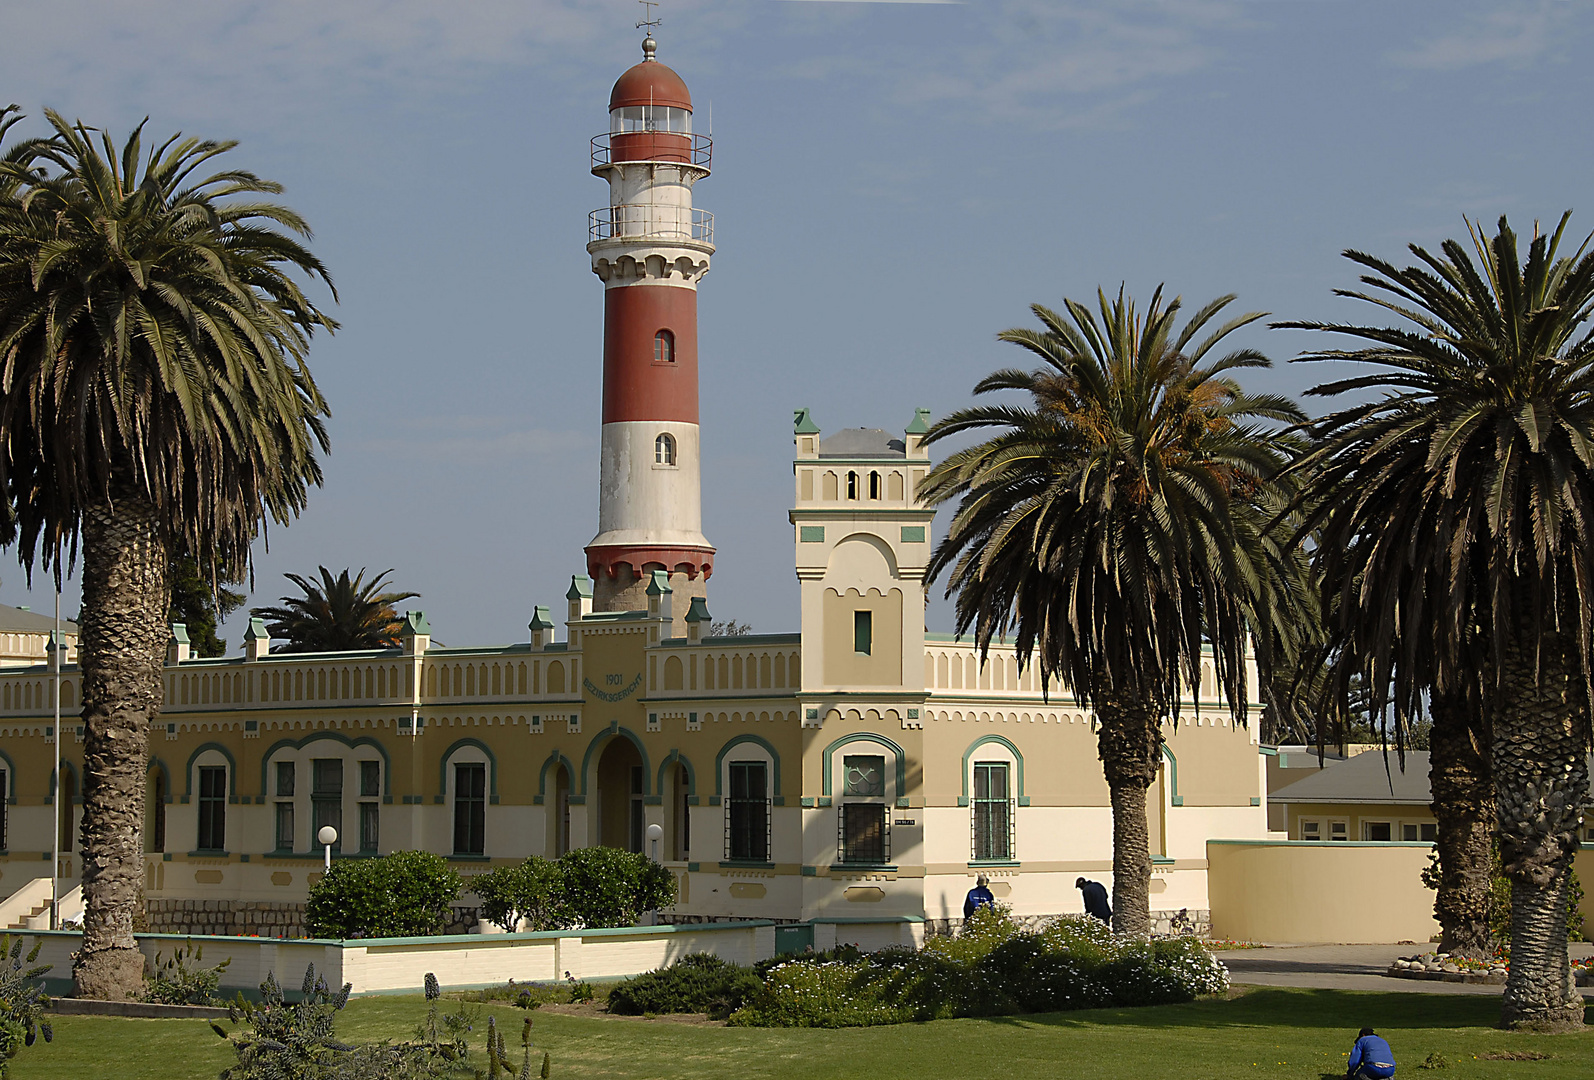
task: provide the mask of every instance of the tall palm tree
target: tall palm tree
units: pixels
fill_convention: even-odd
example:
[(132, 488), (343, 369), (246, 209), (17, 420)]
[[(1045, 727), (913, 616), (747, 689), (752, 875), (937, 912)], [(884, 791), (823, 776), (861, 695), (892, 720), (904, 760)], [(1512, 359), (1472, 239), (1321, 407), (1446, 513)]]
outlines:
[(81, 556), (83, 709), (85, 765), (82, 826), (84, 937), (73, 971), (80, 996), (118, 998), (141, 992), (143, 960), (132, 934), (142, 899), (141, 828), (149, 725), (160, 712), (171, 559), (178, 553), (198, 553), (226, 580), (247, 573), (250, 544), (266, 517), (285, 523), (303, 509), (309, 486), (321, 481), (316, 449), (326, 450), (326, 405), (305, 364), (311, 334), (336, 327), (300, 290), (295, 272), (330, 281), (323, 265), (295, 237), (310, 233), (297, 213), (259, 197), (280, 192), (281, 186), (232, 167), (203, 175), (234, 144), (173, 136), (146, 154), (140, 125), (118, 150), (109, 137), (49, 112), (52, 136), (16, 145), (0, 166), (0, 500), (11, 509), (0, 542), (15, 543), (30, 574), (37, 562), (58, 579)]
[(953, 453), (935, 467), (920, 493), (931, 505), (961, 499), (929, 566), (932, 579), (946, 570), (948, 595), (955, 592), (958, 631), (973, 629), (982, 653), (1012, 626), (1021, 663), (1038, 663), (1043, 683), (1064, 682), (1095, 711), (1099, 751), (1113, 806), (1114, 926), (1129, 933), (1148, 933), (1150, 869), (1145, 796), (1160, 767), (1163, 722), (1178, 717), (1181, 687), (1198, 686), (1201, 661), (1209, 654), (1234, 717), (1245, 720), (1247, 632), (1267, 619), (1259, 645), (1288, 632), (1290, 621), (1272, 615), (1303, 596), (1291, 569), (1298, 557), (1265, 525), (1289, 503), (1275, 493), (1270, 480), (1288, 460), (1288, 447), (1274, 427), (1303, 419), (1291, 401), (1245, 393), (1229, 373), (1270, 365), (1263, 355), (1245, 348), (1208, 362), (1209, 353), (1231, 333), (1263, 317), (1257, 312), (1208, 328), (1234, 297), (1212, 300), (1179, 328), (1180, 300), (1164, 304), (1160, 287), (1142, 318), (1121, 290), (1115, 301), (1098, 292), (1100, 318), (1083, 304), (1067, 299), (1067, 317), (1035, 304), (1043, 330), (1011, 329), (998, 335), (1040, 359), (1037, 370), (998, 370), (976, 384), (976, 395), (1013, 389), (1029, 397), (1028, 403), (982, 405), (955, 412), (932, 427), (926, 441), (937, 442), (970, 432), (993, 431), (989, 440)]
[(251, 616), (269, 620), (267, 631), (274, 638), (286, 639), (285, 652), (313, 652), (384, 648), (398, 644), (403, 623), (393, 604), (421, 595), (416, 592), (379, 592), (392, 569), (385, 570), (363, 585), (365, 567), (351, 580), (348, 568), (335, 578), (325, 566), (318, 568), (322, 579), (318, 584), (296, 574), (284, 574), (302, 591), (302, 597), (282, 597), (283, 606), (251, 608)]
[[(1446, 702), (1481, 702), (1481, 713), (1464, 730), (1488, 738), (1503, 863), (1512, 886), (1512, 966), (1503, 1001), (1507, 1024), (1549, 1028), (1582, 1027), (1583, 1006), (1568, 969), (1565, 901), (1579, 818), (1588, 798), (1589, 695), (1594, 601), (1594, 342), (1586, 325), (1594, 311), (1594, 253), (1560, 254), (1568, 214), (1550, 236), (1535, 231), (1525, 259), (1504, 216), (1492, 238), (1468, 222), (1470, 246), (1447, 240), (1438, 255), (1412, 244), (1418, 265), (1402, 268), (1358, 251), (1344, 253), (1362, 268), (1365, 290), (1339, 293), (1377, 306), (1400, 326), (1317, 323), (1284, 324), (1359, 338), (1366, 348), (1315, 352), (1302, 359), (1358, 364), (1357, 372), (1312, 391), (1362, 399), (1317, 423), (1318, 447), (1308, 456), (1321, 577), (1333, 595), (1333, 635), (1343, 651), (1339, 678), (1358, 672), (1400, 712), (1410, 713), (1430, 690), (1438, 703), (1435, 739)], [(1443, 738), (1459, 737), (1453, 718)]]

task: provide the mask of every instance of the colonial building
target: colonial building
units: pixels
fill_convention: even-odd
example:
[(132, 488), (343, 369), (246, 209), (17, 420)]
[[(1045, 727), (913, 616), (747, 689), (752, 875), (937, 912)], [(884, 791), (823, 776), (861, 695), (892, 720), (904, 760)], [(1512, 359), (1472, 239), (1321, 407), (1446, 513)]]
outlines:
[[(455, 860), (463, 872), (600, 843), (645, 852), (671, 867), (680, 885), (669, 919), (956, 919), (978, 873), (1021, 914), (1079, 911), (1078, 875), (1110, 881), (1112, 820), (1089, 712), (1054, 687), (1050, 696), (1003, 645), (982, 663), (971, 641), (925, 631), (925, 584), (934, 515), (915, 495), (931, 464), (922, 409), (899, 431), (852, 429), (825, 436), (808, 408), (795, 412), (791, 536), (802, 622), (789, 634), (709, 636), (713, 549), (700, 528), (696, 291), (714, 253), (711, 215), (692, 206), (693, 185), (710, 174), (711, 142), (692, 130), (692, 98), (680, 77), (655, 59), (653, 39), (611, 95), (609, 131), (593, 140), (592, 171), (610, 182), (610, 204), (590, 215), (592, 268), (605, 290), (599, 525), (557, 621), (547, 606), (529, 612), (527, 640), (493, 647), (434, 647), (424, 614), (408, 612), (401, 647), (352, 654), (274, 653), (259, 620), (250, 625), (241, 655), (196, 660), (176, 626), (166, 663), (164, 712), (150, 730), (146, 887), (153, 928), (288, 932), (323, 859), (313, 839), (323, 824), (338, 828), (337, 858), (422, 847)], [(1176, 730), (1170, 726), (1163, 770), (1148, 796), (1154, 862), (1153, 905), (1167, 919), (1203, 917), (1207, 838), (1265, 838), (1264, 771), (1255, 728), (1233, 725), (1208, 663)], [(6, 797), (0, 895), (49, 871), (52, 827), (61, 830), (61, 875), (75, 885), (81, 727), (65, 722), (60, 778), (52, 774), (51, 672), (44, 663), (0, 673), (0, 765)], [(59, 686), (66, 715), (76, 710), (78, 675), (69, 663)]]

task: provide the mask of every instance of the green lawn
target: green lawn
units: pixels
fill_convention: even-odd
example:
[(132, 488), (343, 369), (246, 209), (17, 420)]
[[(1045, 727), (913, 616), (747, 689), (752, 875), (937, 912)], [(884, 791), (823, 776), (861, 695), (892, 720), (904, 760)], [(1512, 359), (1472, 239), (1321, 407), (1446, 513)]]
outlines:
[[(1437, 1080), (1518, 1077), (1544, 1079), (1594, 1076), (1594, 1033), (1571, 1036), (1518, 1035), (1495, 1030), (1499, 1000), (1475, 996), (1259, 989), (1230, 1000), (1131, 1010), (1107, 1010), (845, 1030), (739, 1029), (616, 1018), (583, 1018), (536, 1012), (536, 1041), (553, 1054), (554, 1076), (576, 1078), (666, 1078), (735, 1077), (739, 1080), (858, 1077), (874, 1080), (1053, 1078), (1060, 1080), (1215, 1080), (1339, 1076), (1357, 1027), (1371, 1023), (1390, 1039), (1405, 1077), (1432, 1076)], [(25, 1050), (15, 1063), (15, 1080), (114, 1078), (118, 1080), (213, 1078), (230, 1061), (225, 1047), (203, 1022), (62, 1017), (56, 1023), (56, 1042)], [(406, 1036), (426, 1009), (419, 997), (356, 999), (342, 1015), (338, 1034), (349, 1041)], [(511, 1044), (518, 1041), (520, 1011), (494, 1006)], [(1484, 1053), (1535, 1051), (1552, 1055), (1540, 1061), (1485, 1060)], [(1451, 1062), (1443, 1072), (1420, 1072), (1416, 1067), (1433, 1051)]]

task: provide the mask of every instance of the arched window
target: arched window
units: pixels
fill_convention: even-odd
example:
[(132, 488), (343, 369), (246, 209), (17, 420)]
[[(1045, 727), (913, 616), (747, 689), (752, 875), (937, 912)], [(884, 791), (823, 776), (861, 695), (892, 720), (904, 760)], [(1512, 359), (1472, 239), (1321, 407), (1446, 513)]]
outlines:
[(675, 363), (675, 339), (672, 331), (666, 329), (658, 331), (655, 336), (655, 363)]
[(658, 436), (655, 443), (655, 460), (657, 464), (669, 466), (676, 466), (676, 443), (673, 437), (666, 432)]
[(878, 500), (881, 496), (881, 477), (879, 473), (872, 471), (869, 475), (869, 499), (874, 500)]
[(846, 478), (846, 498), (849, 500), (855, 500), (859, 498), (859, 477), (856, 472), (848, 471)]

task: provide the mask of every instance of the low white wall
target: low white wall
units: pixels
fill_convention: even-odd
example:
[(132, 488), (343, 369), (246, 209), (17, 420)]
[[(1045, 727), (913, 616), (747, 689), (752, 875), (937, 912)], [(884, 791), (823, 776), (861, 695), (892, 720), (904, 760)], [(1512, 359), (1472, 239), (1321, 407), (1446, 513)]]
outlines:
[[(757, 922), (347, 941), (297, 940), (215, 936), (139, 935), (140, 948), (147, 956), (169, 958), (176, 949), (189, 945), (202, 949), (204, 967), (231, 960), (220, 981), (223, 992), (255, 991), (270, 971), (287, 991), (298, 991), (309, 963), (334, 987), (348, 981), (356, 994), (419, 992), (429, 971), (446, 989), (498, 986), (512, 978), (519, 982), (622, 978), (650, 971), (691, 953), (710, 953), (744, 966), (775, 955), (774, 923)], [(816, 925), (816, 948), (832, 947), (840, 928), (840, 939), (868, 950), (922, 944), (922, 923), (909, 920), (857, 920), (840, 927)], [(55, 965), (45, 980), (53, 993), (70, 985), (71, 953), (79, 947), (80, 934), (64, 931), (24, 932), (28, 949), (36, 938), (43, 943), (37, 962)]]

